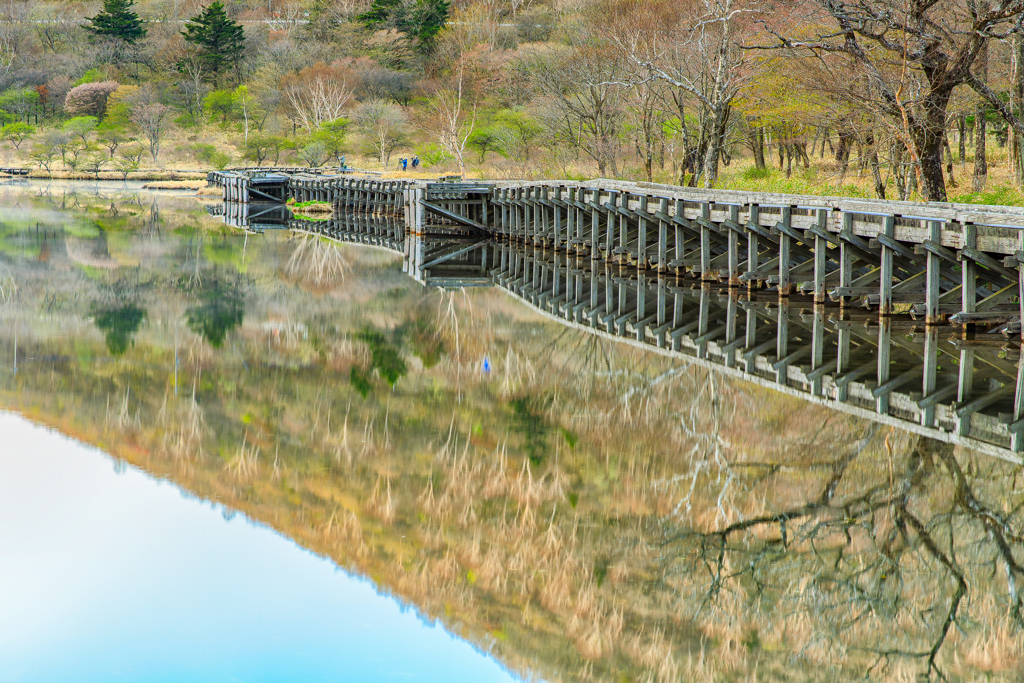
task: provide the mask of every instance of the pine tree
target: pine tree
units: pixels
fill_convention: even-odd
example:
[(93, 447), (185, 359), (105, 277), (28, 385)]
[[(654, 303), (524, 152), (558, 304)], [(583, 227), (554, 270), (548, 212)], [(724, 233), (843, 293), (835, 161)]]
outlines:
[(392, 28), (405, 33), (412, 38), (417, 39), (418, 49), (426, 54), (432, 50), (436, 36), (445, 25), (450, 7), (450, 0), (415, 0), (408, 2), (401, 0), (374, 0), (368, 11), (356, 17), (367, 28), (373, 30)]
[(227, 16), (223, 4), (216, 0), (197, 15), (191, 18), (182, 32), (184, 39), (199, 48), (199, 55), (207, 69), (216, 76), (222, 73), (225, 68), (236, 68), (241, 60), (244, 48), (244, 32), (241, 25)]
[(147, 31), (142, 25), (142, 21), (136, 13), (131, 10), (134, 0), (104, 0), (103, 8), (95, 17), (87, 18), (90, 23), (86, 28), (94, 37), (120, 39), (129, 44), (133, 44), (145, 37)]

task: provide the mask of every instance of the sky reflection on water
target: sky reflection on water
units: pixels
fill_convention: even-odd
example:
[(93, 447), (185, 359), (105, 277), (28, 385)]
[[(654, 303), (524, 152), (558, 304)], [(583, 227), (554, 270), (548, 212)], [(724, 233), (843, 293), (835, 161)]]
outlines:
[(184, 495), (176, 486), (153, 479), (133, 468), (119, 468), (100, 452), (7, 412), (0, 417), (0, 681), (513, 681), (497, 662), (437, 626), (429, 625), (392, 598), (380, 595), (368, 581), (355, 578), (265, 527), (254, 525), (239, 515), (226, 520), (222, 509)]

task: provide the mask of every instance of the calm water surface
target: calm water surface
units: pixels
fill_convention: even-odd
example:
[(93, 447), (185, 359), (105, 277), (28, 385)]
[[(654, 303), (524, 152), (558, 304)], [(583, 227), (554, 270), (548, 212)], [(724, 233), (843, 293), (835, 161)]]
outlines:
[[(844, 413), (561, 325), (495, 288), (453, 293), (424, 288), (401, 273), (400, 256), (283, 231), (248, 236), (226, 226), (193, 198), (107, 184), (0, 185), (0, 681), (109, 680), (312, 681), (326, 680), (778, 681), (931, 679), (1013, 681), (1021, 676), (1024, 478), (1018, 466)], [(1000, 372), (1016, 361), (999, 353)]]
[(366, 680), (507, 681), (513, 678), (495, 661), (379, 591), (370, 582), (347, 573), (269, 529), (197, 499), (174, 486), (112, 460), (101, 452), (9, 413), (0, 413), (0, 432), (5, 436), (0, 455), (0, 664), (4, 681), (184, 681), (361, 681)]

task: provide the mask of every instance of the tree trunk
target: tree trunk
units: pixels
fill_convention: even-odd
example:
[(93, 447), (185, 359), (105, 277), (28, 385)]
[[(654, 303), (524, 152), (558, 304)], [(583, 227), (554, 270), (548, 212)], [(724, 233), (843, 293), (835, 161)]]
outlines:
[(966, 115), (961, 114), (958, 119), (957, 125), (958, 127), (958, 152), (960, 164), (962, 169), (965, 165), (966, 153)]
[[(975, 147), (974, 170), (972, 188), (975, 193), (983, 190), (987, 182), (988, 168), (986, 156), (986, 137), (987, 129), (985, 117), (987, 103), (983, 97), (978, 96), (975, 112)], [(988, 43), (985, 42), (976, 62), (976, 75), (983, 83), (987, 83), (988, 59)]]
[(946, 202), (947, 198), (943, 169), (942, 150), (943, 136), (932, 130), (925, 129), (915, 132), (914, 142), (921, 173), (921, 190), (927, 201)]
[(947, 181), (947, 185), (954, 188), (957, 187), (954, 177), (954, 161), (952, 152), (948, 138), (948, 134), (944, 134), (943, 145), (946, 157), (946, 173), (948, 177)]
[(880, 168), (881, 164), (878, 156), (876, 143), (873, 132), (869, 130), (867, 136), (867, 144), (870, 150), (870, 161), (875, 189), (876, 198), (885, 200), (885, 185), (882, 178)]
[(757, 169), (765, 169), (766, 165), (765, 161), (764, 138), (764, 131), (763, 127), (759, 126), (754, 129), (752, 144), (754, 155), (755, 164)]
[(719, 103), (714, 109), (710, 134), (704, 158), (703, 173), (703, 186), (707, 189), (714, 187), (718, 177), (718, 162), (721, 155), (727, 118), (727, 105)]
[[(1013, 54), (1013, 72), (1012, 76), (1010, 108), (1019, 118), (1024, 108), (1024, 36), (1018, 33), (1012, 38)], [(1024, 141), (1018, 131), (1011, 127), (1012, 141), (1010, 156), (1016, 183), (1018, 188), (1024, 187), (1024, 149)]]

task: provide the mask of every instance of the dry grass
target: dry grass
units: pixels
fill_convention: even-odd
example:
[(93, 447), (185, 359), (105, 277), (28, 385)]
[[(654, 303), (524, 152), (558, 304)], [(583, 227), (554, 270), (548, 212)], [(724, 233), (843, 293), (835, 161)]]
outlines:
[(333, 241), (325, 239), (314, 233), (299, 231), (292, 231), (294, 249), (284, 269), (287, 276), (291, 279), (316, 288), (325, 288), (335, 286), (343, 282), (350, 269), (350, 263), (343, 247)]
[[(158, 181), (146, 183), (142, 187), (143, 189), (160, 190), (195, 190), (197, 191), (206, 189), (207, 185), (205, 180), (167, 180), (165, 181)], [(222, 190), (217, 189), (217, 195), (222, 194)]]

